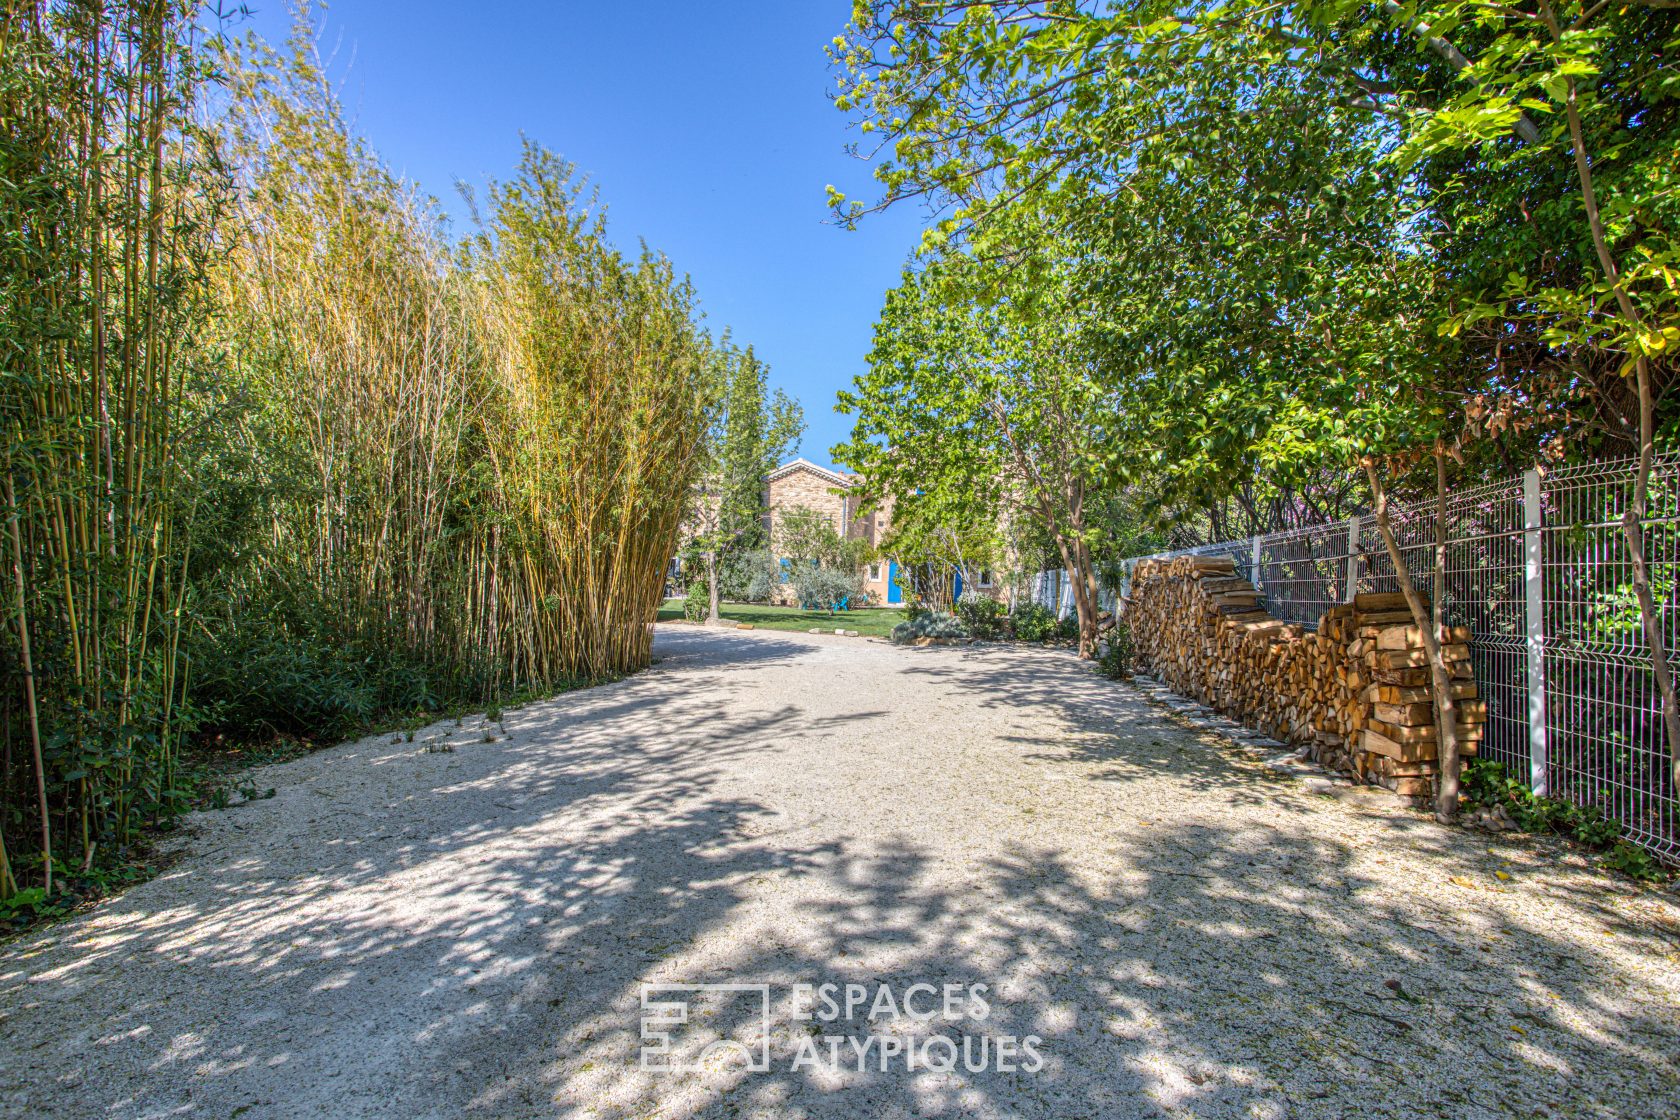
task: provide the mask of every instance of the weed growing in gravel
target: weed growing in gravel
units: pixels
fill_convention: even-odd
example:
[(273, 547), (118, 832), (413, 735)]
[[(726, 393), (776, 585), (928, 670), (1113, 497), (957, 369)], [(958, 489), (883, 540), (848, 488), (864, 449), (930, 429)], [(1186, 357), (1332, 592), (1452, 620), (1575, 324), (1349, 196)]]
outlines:
[(1503, 810), (1517, 826), (1527, 832), (1561, 834), (1595, 850), (1608, 850), (1601, 865), (1640, 881), (1655, 882), (1669, 879), (1669, 873), (1650, 852), (1622, 838), (1622, 826), (1592, 806), (1584, 806), (1555, 798), (1536, 796), (1528, 787), (1508, 774), (1502, 764), (1489, 759), (1472, 759), (1463, 772), (1462, 789), (1466, 799), (1472, 806)]

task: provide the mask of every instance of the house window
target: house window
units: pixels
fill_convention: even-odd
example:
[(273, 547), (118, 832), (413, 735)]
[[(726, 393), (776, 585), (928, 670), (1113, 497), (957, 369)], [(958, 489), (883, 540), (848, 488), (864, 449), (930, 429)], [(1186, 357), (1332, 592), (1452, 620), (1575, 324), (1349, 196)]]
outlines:
[(869, 564), (868, 573), (868, 579), (871, 581), (879, 581), (881, 578), (881, 566), (878, 562)]
[(992, 587), (994, 582), (993, 573), (989, 570), (981, 570), (978, 575), (976, 586), (986, 588)]

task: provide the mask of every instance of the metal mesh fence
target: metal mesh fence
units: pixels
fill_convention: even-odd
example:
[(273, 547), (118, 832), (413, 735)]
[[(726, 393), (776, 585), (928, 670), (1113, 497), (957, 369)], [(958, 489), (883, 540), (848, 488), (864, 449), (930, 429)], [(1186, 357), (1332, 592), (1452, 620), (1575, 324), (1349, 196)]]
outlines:
[[(1468, 625), (1479, 693), (1488, 704), (1488, 728), (1480, 752), (1541, 792), (1596, 807), (1623, 826), (1626, 837), (1672, 862), (1680, 862), (1680, 803), (1673, 785), (1660, 710), (1621, 525), (1636, 477), (1634, 461), (1624, 459), (1492, 483), (1453, 493), (1447, 501), (1446, 610), (1450, 623)], [(1399, 584), (1372, 517), (1160, 554), (1226, 555), (1264, 593), (1273, 616), (1313, 626), (1325, 610), (1359, 591), (1395, 591)], [(1671, 660), (1680, 624), (1675, 572), (1680, 571), (1680, 456), (1660, 460), (1652, 476), (1645, 535), (1650, 578)], [(1435, 503), (1394, 507), (1391, 517), (1401, 551), (1421, 590), (1428, 592), (1435, 533)]]

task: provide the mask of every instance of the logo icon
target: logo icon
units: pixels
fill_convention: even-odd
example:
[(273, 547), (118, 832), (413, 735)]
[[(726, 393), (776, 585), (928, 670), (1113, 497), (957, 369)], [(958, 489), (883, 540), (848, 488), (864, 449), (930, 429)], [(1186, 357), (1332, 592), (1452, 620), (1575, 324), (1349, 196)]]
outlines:
[(770, 986), (766, 984), (717, 984), (643, 983), (641, 997), (642, 1005), (640, 1067), (648, 1072), (695, 1072), (734, 1067), (745, 1072), (767, 1072), (770, 1068)]

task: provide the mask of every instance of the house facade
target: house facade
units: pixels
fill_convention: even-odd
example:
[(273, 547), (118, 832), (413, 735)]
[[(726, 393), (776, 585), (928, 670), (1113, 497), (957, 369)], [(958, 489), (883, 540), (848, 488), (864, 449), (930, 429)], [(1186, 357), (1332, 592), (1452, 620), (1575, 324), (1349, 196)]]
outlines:
[[(789, 511), (798, 508), (810, 509), (827, 518), (838, 534), (847, 539), (862, 539), (878, 547), (890, 523), (890, 506), (869, 514), (861, 513), (862, 502), (855, 492), (858, 479), (854, 476), (826, 469), (800, 457), (770, 472), (767, 480), (766, 533), (772, 552), (781, 555), (783, 538), (779, 527)], [(877, 603), (902, 602), (902, 592), (896, 585), (896, 573), (888, 561), (870, 564), (865, 574), (864, 589)]]
[[(804, 507), (825, 516), (843, 538), (864, 540), (878, 549), (890, 529), (893, 507), (891, 498), (884, 499), (874, 511), (863, 512), (863, 500), (858, 493), (860, 477), (823, 468), (801, 457), (774, 469), (767, 478), (766, 529), (772, 551), (780, 555), (779, 525), (789, 510)], [(875, 604), (900, 605), (906, 596), (896, 560), (884, 556), (864, 571), (864, 588)], [(1000, 592), (989, 572), (980, 573), (976, 589), (995, 596)]]
[[(785, 556), (782, 526), (789, 512), (803, 507), (826, 518), (838, 534), (847, 539), (861, 539), (878, 551), (890, 531), (894, 504), (889, 496), (868, 512), (864, 512), (860, 477), (825, 468), (800, 457), (773, 469), (766, 478), (764, 528), (772, 555)], [(883, 555), (865, 567), (862, 584), (872, 604), (897, 606), (905, 601), (910, 578), (902, 580), (897, 560)], [(974, 583), (966, 588), (960, 576), (955, 579), (954, 592), (973, 590), (1007, 601), (1007, 592), (988, 571), (973, 573)], [(667, 595), (679, 594), (690, 577), (680, 559), (674, 556), (669, 564)], [(698, 513), (685, 522), (680, 533), (685, 540), (697, 534), (706, 521)], [(772, 600), (786, 605), (793, 603), (792, 587), (784, 583)]]

